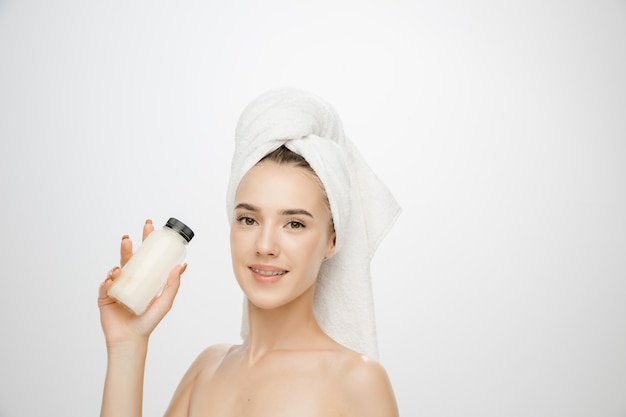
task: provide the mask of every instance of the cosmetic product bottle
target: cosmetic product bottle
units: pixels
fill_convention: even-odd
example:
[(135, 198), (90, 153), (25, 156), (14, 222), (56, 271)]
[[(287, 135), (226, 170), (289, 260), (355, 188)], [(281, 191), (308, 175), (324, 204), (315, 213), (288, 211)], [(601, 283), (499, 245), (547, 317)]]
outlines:
[(159, 294), (166, 282), (169, 274), (173, 267), (184, 260), (187, 245), (194, 235), (193, 231), (182, 222), (174, 218), (170, 218), (161, 230), (154, 230), (147, 237), (122, 269), (120, 276), (116, 279), (108, 291), (108, 295), (137, 315), (142, 314), (155, 296)]

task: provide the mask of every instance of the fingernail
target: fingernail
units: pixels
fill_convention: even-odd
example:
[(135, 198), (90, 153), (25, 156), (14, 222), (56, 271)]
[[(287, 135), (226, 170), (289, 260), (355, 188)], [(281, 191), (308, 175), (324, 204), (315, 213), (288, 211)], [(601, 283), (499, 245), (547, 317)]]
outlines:
[(185, 263), (184, 265), (183, 263), (180, 273), (181, 276), (185, 271), (187, 267), (187, 263)]
[(108, 277), (106, 278), (112, 278), (117, 271), (121, 269), (119, 266), (117, 266), (113, 268), (108, 272)]
[(122, 241), (126, 239), (129, 239), (129, 235), (123, 235), (122, 237)]
[(145, 223), (148, 224), (152, 224), (152, 220), (150, 219), (146, 219)]

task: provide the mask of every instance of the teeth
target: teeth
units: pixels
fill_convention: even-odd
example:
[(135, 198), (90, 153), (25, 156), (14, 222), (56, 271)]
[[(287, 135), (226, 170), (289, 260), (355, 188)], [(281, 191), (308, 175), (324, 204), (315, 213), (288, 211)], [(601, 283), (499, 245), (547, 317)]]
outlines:
[(286, 273), (286, 271), (267, 271), (254, 268), (251, 268), (254, 272), (259, 274), (269, 276), (282, 275)]

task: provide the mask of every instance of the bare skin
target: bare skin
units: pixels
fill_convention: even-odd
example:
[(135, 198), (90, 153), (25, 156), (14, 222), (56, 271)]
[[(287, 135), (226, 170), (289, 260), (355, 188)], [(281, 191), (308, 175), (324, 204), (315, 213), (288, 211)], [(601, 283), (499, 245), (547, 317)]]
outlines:
[[(235, 220), (231, 228), (231, 251), (236, 278), (248, 298), (249, 334), (241, 345), (218, 345), (210, 347), (199, 355), (180, 382), (165, 415), (171, 417), (219, 416), (232, 417), (328, 416), (391, 417), (399, 415), (389, 379), (381, 365), (336, 343), (321, 330), (313, 315), (312, 304), (316, 278), (322, 262), (334, 254), (334, 234), (329, 230), (330, 214), (323, 202), (323, 191), (308, 172), (293, 166), (264, 162), (251, 169), (238, 187)], [(108, 298), (105, 293), (112, 281), (108, 278), (101, 287), (99, 301), (109, 360), (104, 392), (101, 416), (141, 416), (143, 373), (149, 335), (171, 307), (185, 266), (178, 266), (171, 272), (165, 289), (142, 316), (134, 316)], [(126, 263), (132, 254), (130, 239), (122, 239), (121, 264)], [(152, 230), (152, 224), (145, 224), (144, 239)], [(113, 279), (120, 274), (115, 269)]]

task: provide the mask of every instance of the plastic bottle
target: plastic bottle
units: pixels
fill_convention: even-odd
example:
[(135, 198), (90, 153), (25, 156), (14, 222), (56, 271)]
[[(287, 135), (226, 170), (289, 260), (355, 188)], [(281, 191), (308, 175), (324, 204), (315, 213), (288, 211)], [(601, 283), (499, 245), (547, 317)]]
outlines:
[(107, 294), (137, 315), (142, 314), (152, 300), (162, 289), (172, 268), (183, 261), (186, 253), (186, 246), (194, 235), (193, 231), (183, 223), (174, 218), (170, 218), (162, 229), (151, 232), (122, 269), (121, 275), (116, 279)]

